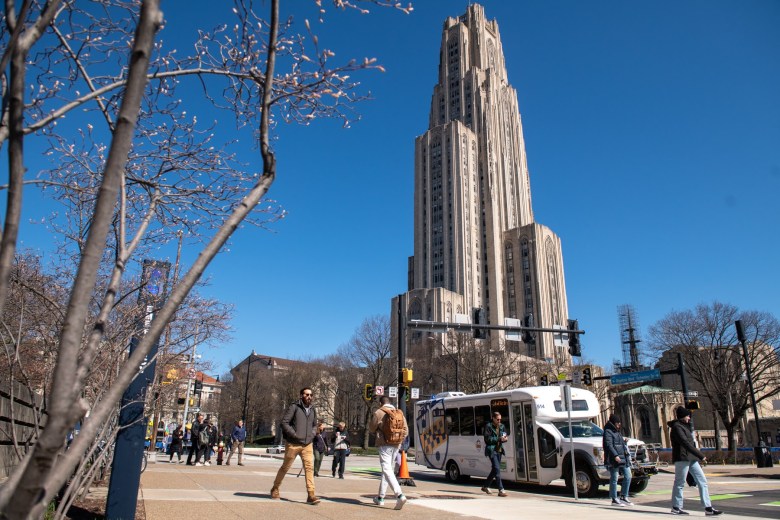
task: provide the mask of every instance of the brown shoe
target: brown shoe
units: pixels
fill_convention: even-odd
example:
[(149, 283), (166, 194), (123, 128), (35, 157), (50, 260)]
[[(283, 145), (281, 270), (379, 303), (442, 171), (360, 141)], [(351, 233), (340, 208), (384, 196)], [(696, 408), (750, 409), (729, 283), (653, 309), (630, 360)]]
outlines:
[(489, 495), (492, 494), (490, 490), (485, 486), (486, 487), (482, 487), (481, 490), (482, 491), (485, 493)]
[(238, 464), (239, 466), (243, 466), (245, 465), (241, 462), (239, 462)]
[(274, 488), (273, 486), (270, 493), (272, 499), (280, 499), (280, 493), (278, 488), (274, 486)]
[(311, 505), (316, 505), (320, 503), (320, 499), (314, 495), (310, 495), (307, 499), (307, 503)]
[(227, 461), (225, 465), (228, 466), (231, 464), (228, 462)]
[(498, 495), (500, 497), (505, 497), (509, 495), (503, 491), (505, 490), (499, 490)]

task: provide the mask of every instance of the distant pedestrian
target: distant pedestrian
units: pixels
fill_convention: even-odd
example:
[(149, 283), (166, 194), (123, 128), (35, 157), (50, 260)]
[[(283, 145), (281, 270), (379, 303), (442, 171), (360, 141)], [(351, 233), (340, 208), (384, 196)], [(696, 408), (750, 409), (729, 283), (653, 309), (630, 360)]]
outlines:
[(296, 457), (300, 456), (305, 473), (306, 488), (308, 496), (307, 503), (314, 505), (318, 504), (320, 500), (315, 493), (313, 470), (313, 449), (312, 444), (318, 425), (316, 410), (312, 405), (313, 395), (311, 388), (306, 387), (300, 390), (300, 399), (289, 407), (282, 418), (281, 425), (284, 437), (287, 442), (283, 464), (278, 471), (271, 492), (271, 499), (279, 499), (281, 483)]
[(686, 482), (686, 478), (689, 473), (693, 475), (699, 490), (700, 500), (705, 509), (705, 515), (710, 516), (722, 515), (722, 511), (713, 509), (708, 491), (708, 484), (700, 463), (706, 463), (706, 457), (695, 445), (690, 421), (691, 411), (680, 405), (676, 410), (676, 419), (667, 423), (671, 430), (672, 457), (675, 467), (675, 476), (672, 495), (672, 514), (683, 515), (690, 514), (683, 510), (683, 490)]
[(238, 460), (237, 462), (239, 466), (243, 466), (242, 457), (243, 459), (244, 446), (246, 438), (246, 430), (243, 425), (243, 420), (236, 421), (230, 437), (231, 444), (230, 451), (227, 458), (226, 465), (230, 465), (230, 460), (234, 453), (238, 450)]
[[(634, 506), (628, 497), (631, 479), (630, 454), (628, 447), (620, 431), (621, 425), (621, 418), (612, 413), (604, 430), (603, 439), (604, 463), (610, 473), (610, 481), (609, 494), (612, 500), (611, 505), (619, 507)], [(617, 483), (619, 474), (622, 474), (622, 478), (620, 497), (617, 493)]]
[(181, 455), (183, 448), (184, 433), (183, 430), (182, 425), (178, 425), (171, 435), (170, 451), (170, 455), (169, 462), (173, 463), (173, 457), (176, 453), (178, 460), (178, 464), (183, 462)]
[(313, 444), (314, 466), (314, 476), (319, 478), (319, 473), (324, 455), (327, 451), (328, 447), (324, 434), (325, 427), (324, 423), (319, 423), (317, 427), (317, 432), (314, 438)]
[(379, 400), (380, 407), (374, 414), (369, 424), (369, 432), (376, 434), (376, 445), (379, 451), (379, 456), (381, 472), (378, 494), (373, 500), (375, 505), (383, 506), (388, 484), (390, 485), (396, 497), (395, 510), (402, 509), (407, 500), (400, 487), (394, 471), (395, 458), (402, 444), (408, 435), (408, 425), (403, 412), (392, 405), (388, 396), (382, 395)]
[(503, 444), (507, 441), (507, 435), (504, 426), (501, 421), (502, 417), (499, 412), (494, 412), (492, 418), (492, 422), (486, 425), (484, 433), (484, 439), (485, 445), (484, 454), (490, 459), (491, 465), (491, 470), (488, 476), (485, 485), (480, 489), (487, 494), (491, 494), (490, 486), (495, 479), (498, 488), (498, 496), (503, 498), (507, 496), (502, 483), (500, 471), (501, 459), (504, 452)]
[(201, 442), (205, 441), (205, 449), (203, 450), (204, 456), (204, 465), (211, 465), (211, 457), (217, 442), (217, 429), (213, 419), (210, 418), (205, 421), (206, 426), (204, 430), (202, 430), (200, 438)]
[[(191, 444), (187, 460), (187, 465), (203, 465), (199, 462), (200, 456), (199, 434), (203, 426), (204, 417), (203, 414), (198, 413), (195, 420), (190, 427), (190, 436)], [(193, 460), (193, 454), (194, 456), (194, 463)]]
[(333, 447), (333, 452), (332, 475), (335, 479), (337, 470), (340, 479), (344, 479), (344, 474), (346, 462), (347, 451), (350, 447), (349, 436), (344, 422), (339, 422), (336, 427), (333, 433), (331, 443)]

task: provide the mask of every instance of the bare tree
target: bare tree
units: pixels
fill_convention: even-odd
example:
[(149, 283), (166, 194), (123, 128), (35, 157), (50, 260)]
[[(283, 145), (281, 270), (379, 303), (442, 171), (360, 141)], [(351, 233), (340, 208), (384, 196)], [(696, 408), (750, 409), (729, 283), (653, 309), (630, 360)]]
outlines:
[(696, 381), (720, 418), (727, 432), (729, 452), (735, 449), (734, 431), (751, 406), (750, 390), (744, 376), (746, 372), (745, 362), (741, 347), (737, 339), (734, 324), (737, 319), (742, 321), (747, 339), (749, 368), (752, 375), (757, 403), (777, 395), (780, 390), (780, 322), (773, 316), (765, 312), (753, 311), (741, 311), (735, 306), (715, 301), (710, 304), (700, 304), (694, 310), (674, 311), (649, 328), (651, 347), (658, 357), (669, 351), (682, 352), (688, 375)]
[[(276, 178), (276, 158), (271, 147), (272, 111), (285, 120), (307, 122), (317, 117), (342, 116), (348, 119), (358, 84), (348, 77), (356, 70), (379, 67), (371, 60), (330, 67), (331, 52), (320, 48), (316, 37), (294, 35), (291, 21), (279, 23), (279, 0), (270, 0), (268, 22), (255, 15), (251, 1), (235, 0), (237, 23), (231, 26), (232, 36), (204, 31), (193, 56), (177, 60), (174, 50), (164, 54), (154, 39), (163, 22), (158, 0), (144, 0), (139, 3), (117, 0), (88, 5), (52, 0), (42, 5), (31, 1), (7, 4), (4, 19), (2, 69), (3, 109), (0, 128), (0, 146), (8, 141), (9, 173), (5, 221), (0, 245), (0, 312), (4, 312), (17, 241), (25, 179), (24, 136), (53, 134), (54, 125), (75, 109), (92, 102), (105, 125), (108, 145), (100, 146), (98, 140), (85, 140), (89, 154), (67, 156), (64, 141), (55, 139), (50, 149), (72, 165), (67, 175), (88, 173), (74, 191), (92, 201), (87, 235), (79, 238), (79, 263), (62, 320), (47, 423), (34, 448), (30, 450), (0, 491), (0, 509), (10, 518), (37, 517), (75, 469), (109, 417), (142, 362), (212, 261), (242, 222), (247, 221)], [(217, 102), (207, 81), (202, 81), (206, 99), (234, 110), (240, 125), (256, 126), (263, 171), (246, 177), (243, 188), (228, 191), (202, 189), (207, 186), (242, 184), (241, 178), (201, 179), (187, 161), (172, 161), (164, 154), (135, 176), (129, 167), (140, 136), (166, 131), (163, 121), (145, 121), (147, 113), (178, 120), (179, 111), (165, 111), (168, 94), (185, 75), (201, 79), (209, 75), (224, 77), (228, 85), (217, 88), (221, 101)], [(135, 351), (118, 368), (113, 383), (94, 405), (85, 401), (81, 394), (112, 318), (128, 264), (149, 235), (163, 237), (171, 222), (207, 235), (197, 260), (173, 287)], [(89, 314), (101, 269), (106, 266), (105, 246), (113, 241), (113, 255), (108, 265), (109, 281), (103, 288), (93, 319)], [(90, 410), (90, 414), (69, 450), (61, 452), (67, 431)], [(116, 60), (121, 48), (130, 48), (128, 65)], [(25, 101), (27, 82), (42, 86)], [(30, 81), (29, 63), (39, 68), (34, 81)], [(143, 156), (153, 156), (160, 146), (152, 144)], [(202, 225), (198, 214), (211, 216), (210, 225)], [(30, 60), (30, 51), (40, 45), (37, 60)], [(277, 60), (290, 69), (277, 75)], [(338, 7), (355, 7), (352, 3), (334, 0)]]

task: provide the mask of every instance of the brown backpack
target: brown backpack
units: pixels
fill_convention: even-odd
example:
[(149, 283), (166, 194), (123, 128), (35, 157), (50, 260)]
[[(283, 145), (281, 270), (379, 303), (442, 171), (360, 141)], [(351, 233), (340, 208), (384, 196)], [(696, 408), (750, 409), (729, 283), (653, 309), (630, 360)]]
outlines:
[(392, 445), (399, 445), (404, 441), (405, 421), (404, 414), (401, 410), (395, 409), (383, 408), (385, 415), (382, 421), (382, 432), (386, 443)]

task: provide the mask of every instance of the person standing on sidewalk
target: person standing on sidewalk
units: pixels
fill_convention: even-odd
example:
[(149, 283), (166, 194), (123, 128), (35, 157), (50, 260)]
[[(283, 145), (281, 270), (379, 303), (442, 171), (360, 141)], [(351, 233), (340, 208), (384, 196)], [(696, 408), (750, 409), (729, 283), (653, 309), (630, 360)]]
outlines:
[(246, 430), (243, 425), (243, 420), (236, 421), (230, 438), (231, 440), (231, 447), (227, 458), (226, 465), (230, 465), (230, 460), (234, 453), (238, 450), (238, 465), (243, 467), (242, 457), (243, 459), (244, 446), (246, 438)]
[[(203, 422), (204, 418), (203, 414), (198, 413), (195, 420), (192, 424), (190, 430), (190, 439), (191, 443), (186, 465), (193, 465), (191, 464), (199, 465), (200, 454), (199, 437), (201, 428), (204, 427)], [(192, 463), (193, 454), (195, 459)]]
[(171, 435), (170, 455), (169, 462), (173, 464), (173, 457), (175, 453), (178, 458), (178, 464), (183, 462), (181, 455), (183, 449), (183, 445), (184, 433), (182, 427), (182, 425), (178, 425)]
[(395, 510), (402, 509), (407, 500), (401, 489), (394, 472), (395, 459), (401, 446), (408, 434), (408, 425), (403, 412), (392, 405), (388, 396), (382, 395), (379, 400), (380, 407), (374, 414), (369, 424), (369, 432), (376, 435), (376, 445), (379, 451), (379, 456), (381, 472), (378, 494), (373, 500), (375, 505), (383, 506), (388, 484), (390, 485), (396, 497)]
[(324, 455), (328, 448), (326, 441), (323, 434), (325, 427), (324, 423), (319, 423), (317, 427), (317, 432), (314, 438), (313, 455), (314, 453), (314, 477), (319, 477), (319, 473)]
[(708, 484), (700, 463), (706, 463), (706, 457), (695, 445), (690, 422), (691, 411), (680, 405), (676, 410), (677, 419), (667, 423), (671, 431), (672, 456), (675, 467), (675, 476), (672, 494), (672, 514), (681, 515), (688, 515), (689, 513), (683, 510), (683, 490), (686, 482), (686, 478), (689, 473), (693, 475), (699, 490), (700, 499), (705, 508), (705, 515), (710, 516), (717, 516), (723, 512), (713, 508), (711, 502), (708, 491)]
[(287, 442), (283, 464), (278, 471), (271, 492), (271, 499), (279, 499), (281, 483), (296, 457), (300, 456), (304, 468), (306, 488), (308, 493), (307, 504), (316, 505), (321, 500), (316, 496), (313, 473), (313, 449), (312, 444), (318, 425), (316, 410), (312, 405), (313, 393), (311, 388), (305, 387), (300, 392), (300, 399), (289, 407), (281, 420), (281, 426), (284, 437)]
[(495, 479), (498, 488), (498, 496), (503, 498), (507, 496), (502, 483), (500, 472), (501, 459), (504, 452), (503, 443), (507, 441), (507, 436), (504, 425), (501, 422), (502, 417), (500, 412), (493, 412), (492, 422), (486, 425), (484, 433), (485, 448), (484, 453), (491, 460), (491, 470), (488, 476), (485, 485), (480, 489), (487, 494), (491, 494), (489, 487)]
[(333, 434), (332, 440), (332, 444), (334, 448), (333, 452), (332, 475), (335, 479), (336, 475), (337, 467), (340, 480), (344, 478), (344, 474), (346, 462), (347, 451), (350, 447), (350, 443), (345, 422), (339, 422)]
[[(631, 480), (630, 455), (627, 445), (620, 431), (621, 425), (621, 418), (612, 413), (604, 430), (603, 439), (604, 463), (610, 473), (610, 480), (609, 495), (612, 500), (611, 504), (618, 507), (633, 506), (633, 503), (629, 500), (628, 495)], [(617, 481), (620, 473), (623, 477), (620, 496), (617, 493)]]

